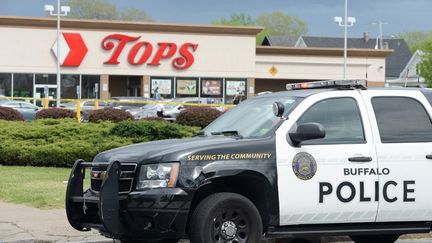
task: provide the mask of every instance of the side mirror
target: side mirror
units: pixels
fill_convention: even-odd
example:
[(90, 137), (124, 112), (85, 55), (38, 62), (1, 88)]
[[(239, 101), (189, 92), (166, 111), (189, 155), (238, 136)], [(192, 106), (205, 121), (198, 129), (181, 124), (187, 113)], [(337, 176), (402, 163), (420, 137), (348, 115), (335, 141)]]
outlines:
[(274, 115), (278, 117), (282, 117), (282, 116), (284, 112), (285, 106), (280, 102), (278, 101), (273, 104), (273, 111)]
[(296, 146), (300, 144), (304, 141), (316, 139), (320, 139), (325, 137), (325, 132), (324, 128), (321, 124), (317, 123), (305, 123), (298, 125), (298, 126), (295, 132), (291, 132), (288, 134), (291, 140), (294, 144)]

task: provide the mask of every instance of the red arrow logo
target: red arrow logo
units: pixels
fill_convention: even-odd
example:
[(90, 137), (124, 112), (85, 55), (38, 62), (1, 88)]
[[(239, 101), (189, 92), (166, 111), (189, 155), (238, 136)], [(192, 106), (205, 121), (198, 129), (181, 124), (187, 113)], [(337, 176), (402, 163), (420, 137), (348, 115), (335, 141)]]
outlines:
[[(81, 63), (88, 51), (88, 49), (79, 33), (62, 33), (59, 39), (53, 44), (52, 50), (54, 54), (59, 60), (62, 66), (69, 67), (78, 67)], [(58, 40), (60, 45), (60, 56), (58, 56), (57, 51), (57, 44)]]

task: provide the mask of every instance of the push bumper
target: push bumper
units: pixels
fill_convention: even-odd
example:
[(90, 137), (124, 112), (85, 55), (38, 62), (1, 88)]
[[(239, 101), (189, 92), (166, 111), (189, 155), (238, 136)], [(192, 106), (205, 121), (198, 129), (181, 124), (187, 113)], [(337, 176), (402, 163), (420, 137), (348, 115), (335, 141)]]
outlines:
[[(170, 238), (178, 238), (186, 236), (186, 227), (189, 209), (194, 192), (193, 190), (177, 188), (169, 188), (155, 189), (144, 191), (134, 191), (128, 194), (124, 195), (119, 194), (119, 182), (122, 174), (120, 162), (116, 161), (109, 163), (92, 163), (79, 160), (74, 164), (68, 183), (66, 195), (66, 211), (68, 220), (71, 226), (80, 231), (88, 231), (93, 228), (98, 230), (106, 236), (113, 238), (149, 239)], [(91, 190), (83, 191), (83, 182), (86, 168), (91, 168), (100, 171), (104, 171), (102, 184), (99, 192), (95, 192)]]

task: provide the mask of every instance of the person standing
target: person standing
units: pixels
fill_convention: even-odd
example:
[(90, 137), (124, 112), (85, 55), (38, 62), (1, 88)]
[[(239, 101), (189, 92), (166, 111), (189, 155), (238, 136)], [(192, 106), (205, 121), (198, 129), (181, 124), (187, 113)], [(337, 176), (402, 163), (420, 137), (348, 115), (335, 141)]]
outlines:
[(164, 110), (165, 108), (163, 102), (163, 98), (161, 98), (160, 102), (157, 104), (155, 108), (156, 108), (156, 112), (157, 116), (163, 118)]

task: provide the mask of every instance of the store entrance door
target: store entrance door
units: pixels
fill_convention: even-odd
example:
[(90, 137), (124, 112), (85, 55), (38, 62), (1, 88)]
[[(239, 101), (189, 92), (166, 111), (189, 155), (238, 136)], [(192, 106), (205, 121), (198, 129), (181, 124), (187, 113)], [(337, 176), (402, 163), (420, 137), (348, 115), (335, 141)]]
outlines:
[[(57, 85), (52, 85), (45, 84), (41, 85), (35, 85), (34, 88), (34, 98), (40, 99), (43, 98), (55, 99), (57, 97), (56, 92), (57, 94)], [(43, 102), (40, 100), (36, 100), (35, 99), (34, 104), (38, 106), (43, 106)], [(57, 101), (53, 100), (49, 102), (49, 107), (54, 107), (56, 106), (56, 102)]]

